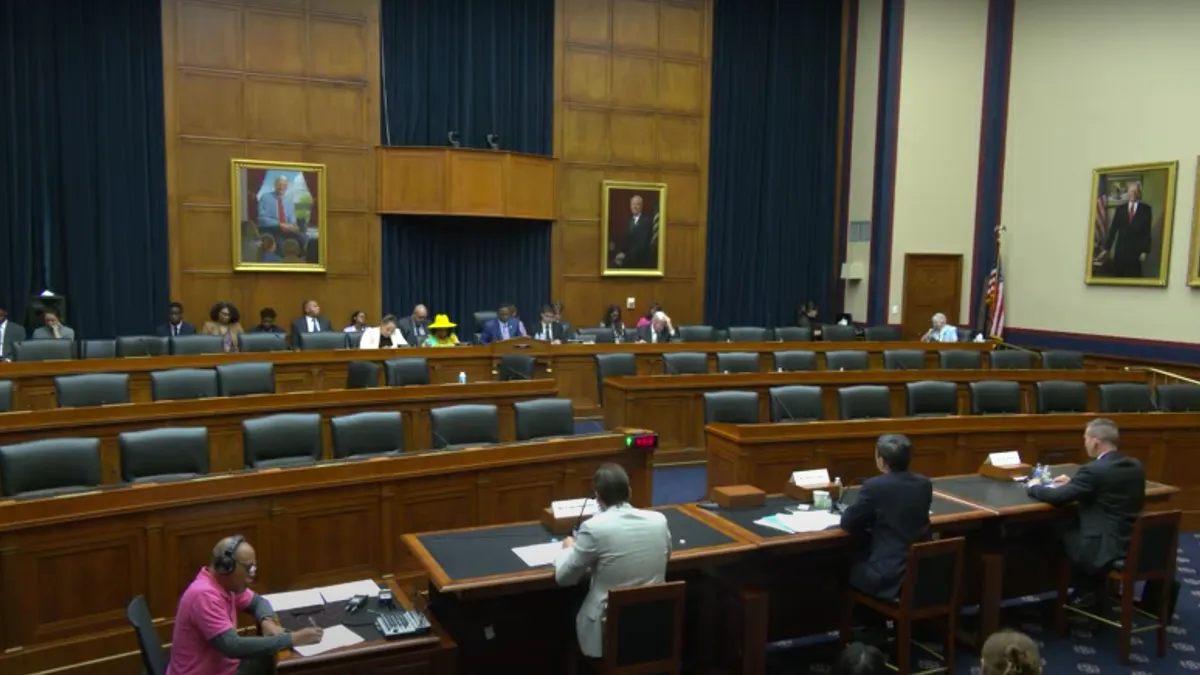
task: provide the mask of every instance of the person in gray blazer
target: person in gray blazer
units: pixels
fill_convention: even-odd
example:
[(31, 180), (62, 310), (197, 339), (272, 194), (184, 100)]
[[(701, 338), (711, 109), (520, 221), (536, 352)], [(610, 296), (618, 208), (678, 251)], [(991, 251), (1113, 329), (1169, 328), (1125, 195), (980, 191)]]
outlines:
[(554, 562), (556, 583), (563, 586), (575, 585), (590, 571), (591, 578), (590, 587), (576, 618), (577, 635), (582, 653), (587, 657), (601, 658), (603, 649), (603, 632), (609, 589), (657, 584), (665, 581), (666, 566), (671, 552), (671, 537), (666, 518), (659, 512), (634, 508), (629, 503), (631, 492), (628, 474), (620, 465), (606, 464), (598, 468), (593, 478), (593, 489), (600, 511), (581, 524), (575, 537), (565, 538), (563, 549)]
[(23, 326), (12, 321), (8, 317), (7, 309), (0, 304), (0, 360), (9, 361), (13, 359), (14, 345), (26, 339), (26, 332)]
[(43, 312), (44, 325), (35, 329), (32, 334), (32, 339), (63, 339), (72, 340), (76, 337), (73, 329), (61, 323), (56, 312), (47, 310)]

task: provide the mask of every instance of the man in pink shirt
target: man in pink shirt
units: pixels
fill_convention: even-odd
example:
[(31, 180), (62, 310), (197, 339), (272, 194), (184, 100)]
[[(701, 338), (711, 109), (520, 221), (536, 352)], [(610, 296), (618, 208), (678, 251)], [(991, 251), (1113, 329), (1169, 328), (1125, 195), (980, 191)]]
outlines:
[[(274, 654), (292, 647), (319, 643), (323, 631), (314, 627), (288, 634), (276, 621), (273, 610), (265, 599), (248, 588), (257, 571), (255, 550), (240, 535), (223, 539), (214, 547), (209, 565), (200, 571), (181, 597), (174, 625), (170, 662), (166, 675), (248, 675), (272, 672)], [(237, 610), (253, 614), (263, 636), (243, 637), (237, 633)]]

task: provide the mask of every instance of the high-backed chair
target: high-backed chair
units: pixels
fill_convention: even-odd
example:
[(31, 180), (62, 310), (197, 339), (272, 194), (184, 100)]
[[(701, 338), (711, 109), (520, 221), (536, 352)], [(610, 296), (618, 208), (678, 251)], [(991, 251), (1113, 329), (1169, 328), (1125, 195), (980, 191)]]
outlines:
[(119, 433), (118, 442), (122, 480), (131, 483), (187, 479), (209, 473), (208, 429), (204, 427), (163, 427), (155, 429)]
[(13, 359), (17, 362), (31, 362), (69, 360), (74, 359), (75, 349), (75, 342), (70, 340), (54, 339), (38, 339), (19, 342), (13, 345)]
[(359, 457), (384, 456), (403, 453), (404, 449), (404, 436), (403, 421), (399, 411), (370, 411), (330, 418), (330, 425), (333, 448), (333, 458), (340, 459)]
[(949, 416), (956, 415), (958, 410), (957, 395), (957, 384), (954, 382), (937, 380), (906, 383), (906, 411), (908, 416), (915, 417)]
[(662, 354), (664, 374), (671, 375), (703, 374), (708, 373), (708, 358), (706, 353), (700, 352), (670, 352)]
[(718, 342), (729, 342), (729, 330), (726, 328), (714, 328), (713, 333), (713, 341)]
[(127, 619), (133, 628), (138, 643), (141, 660), (145, 675), (165, 675), (169, 663), (169, 659), (164, 649), (145, 599), (142, 595), (138, 595), (130, 603), (127, 608)]
[(485, 444), (494, 444), (499, 442), (497, 409), (496, 405), (465, 404), (431, 409), (432, 443), (434, 448), (450, 450)]
[(715, 332), (712, 326), (708, 325), (687, 325), (678, 327), (679, 339), (685, 342), (711, 342), (716, 341)]
[(1189, 412), (1200, 411), (1200, 386), (1188, 384), (1167, 384), (1156, 387), (1156, 399), (1157, 409), (1164, 412)]
[(595, 354), (598, 392), (598, 401), (603, 404), (603, 380), (612, 377), (637, 376), (636, 357), (630, 353)]
[(909, 349), (899, 349), (897, 350), (885, 350), (883, 354), (884, 368), (888, 370), (913, 370), (924, 369), (925, 365), (925, 352), (921, 350)]
[(772, 340), (772, 334), (770, 329), (763, 327), (756, 327), (738, 326), (728, 328), (728, 340), (731, 342), (763, 342)]
[(1086, 412), (1087, 408), (1087, 393), (1086, 384), (1081, 381), (1050, 380), (1036, 382), (1036, 408), (1038, 413), (1063, 413)]
[(242, 424), (245, 467), (256, 469), (301, 466), (313, 464), (320, 459), (322, 450), (321, 417), (319, 413), (283, 413), (244, 420)]
[[(586, 327), (577, 329), (577, 336), (581, 339), (589, 340), (598, 344), (608, 344), (615, 343), (615, 336), (612, 329), (603, 327)], [(634, 336), (630, 335), (628, 337), (632, 338)], [(631, 332), (627, 329), (627, 333)]]
[(220, 395), (217, 371), (213, 369), (200, 369), (183, 368), (151, 372), (149, 376), (151, 387), (151, 396), (154, 401), (214, 398)]
[(869, 367), (868, 355), (866, 351), (852, 350), (841, 350), (839, 351), (830, 351), (826, 352), (826, 369), (832, 371), (846, 371), (867, 370)]
[(1020, 414), (1022, 410), (1022, 396), (1019, 383), (1012, 381), (979, 381), (969, 383), (971, 414), (976, 415), (999, 414)]
[(891, 418), (891, 406), (888, 387), (880, 385), (858, 385), (860, 386), (842, 387), (838, 389), (839, 419), (844, 420), (883, 418)]
[(124, 373), (90, 373), (86, 374), (58, 376), (54, 378), (57, 403), (59, 408), (87, 407), (128, 403), (130, 399), (129, 390), (129, 375)]
[(0, 413), (9, 412), (12, 410), (12, 401), (13, 385), (11, 381), (7, 380), (0, 380)]
[(817, 357), (814, 351), (790, 350), (788, 351), (778, 351), (773, 354), (775, 370), (782, 372), (790, 372), (813, 371), (817, 370)]
[(957, 336), (957, 342), (973, 342), (974, 336), (979, 332), (968, 326), (956, 326)]
[(1025, 370), (1032, 369), (1033, 365), (1033, 353), (1025, 351), (1004, 349), (1005, 350), (996, 350), (989, 353), (990, 368), (995, 369), (1014, 369)]
[(278, 333), (244, 333), (238, 336), (238, 350), (243, 353), (258, 353), (290, 351), (286, 334)]
[(575, 434), (574, 414), (571, 400), (564, 398), (546, 398), (518, 402), (514, 403), (514, 413), (517, 441), (523, 441), (539, 438), (569, 436)]
[(381, 370), (380, 365), (372, 361), (353, 361), (348, 364), (347, 371), (347, 380), (346, 389), (352, 389), (371, 388), (378, 387)]
[(54, 438), (8, 445), (0, 447), (0, 496), (30, 498), (47, 497), (90, 490), (100, 485), (101, 475), (100, 440), (95, 438)]
[(869, 342), (901, 341), (901, 333), (899, 327), (886, 325), (868, 327), (864, 329), (864, 339)]
[(360, 349), (363, 333), (361, 332), (353, 332), (351, 333), (346, 333), (345, 335), (347, 342), (347, 349)]
[(220, 396), (238, 396), (260, 394), (275, 394), (275, 382), (273, 364), (265, 362), (248, 362), (246, 363), (224, 364), (216, 367), (218, 378)]
[(684, 581), (616, 588), (609, 592), (603, 632), (603, 656), (597, 668), (600, 675), (639, 675), (651, 673), (665, 675), (679, 675), (682, 661), (686, 588)]
[(789, 385), (769, 388), (770, 414), (771, 422), (799, 422), (818, 421), (824, 418), (824, 409), (822, 391), (819, 386), (797, 385)]
[(717, 368), (718, 372), (727, 373), (754, 373), (759, 372), (759, 355), (755, 352), (723, 352), (717, 354)]
[(385, 382), (387, 386), (425, 385), (430, 384), (428, 362), (425, 357), (405, 357), (390, 359), (384, 362)]
[(473, 327), (473, 332), (477, 334), (482, 333), (484, 325), (488, 322), (497, 318), (497, 312), (494, 310), (487, 310), (483, 311), (477, 311), (473, 313), (473, 318), (474, 322)]
[(822, 325), (822, 340), (829, 342), (838, 342), (853, 341), (857, 339), (856, 331), (854, 327), (849, 325), (841, 325), (836, 324), (832, 325)]
[(939, 366), (941, 369), (958, 370), (971, 370), (981, 368), (982, 362), (982, 356), (981, 352), (968, 350), (952, 349), (939, 351)]
[(505, 354), (500, 357), (497, 363), (496, 374), (499, 381), (530, 380), (534, 378), (536, 359), (532, 356), (521, 354)]
[(316, 333), (299, 333), (294, 336), (297, 348), (302, 351), (333, 350), (345, 349), (348, 345), (346, 334), (341, 332), (328, 331)]
[(808, 328), (796, 326), (787, 326), (783, 327), (776, 327), (774, 330), (774, 338), (781, 342), (807, 342), (812, 340), (812, 330)]
[[(120, 336), (116, 338), (114, 348), (116, 357), (135, 357), (162, 356), (170, 353), (170, 341), (168, 337), (151, 335), (140, 335), (138, 336)], [(85, 344), (85, 357), (90, 358), (89, 353), (91, 345)]]
[(94, 339), (90, 340), (86, 340), (81, 343), (83, 358), (88, 360), (113, 358), (117, 358), (117, 349), (115, 340), (105, 339)]
[(751, 391), (716, 391), (704, 393), (704, 411), (706, 424), (713, 423), (754, 424), (760, 422), (759, 409), (759, 394)]
[(196, 334), (169, 338), (169, 345), (170, 353), (174, 355), (193, 355), (216, 354), (224, 353), (224, 341), (221, 336)]
[(1064, 350), (1051, 350), (1041, 352), (1041, 360), (1043, 369), (1067, 369), (1076, 370), (1084, 368), (1083, 355), (1081, 352)]
[(1099, 385), (1099, 404), (1101, 413), (1130, 413), (1155, 411), (1156, 407), (1152, 400), (1149, 385), (1142, 383), (1107, 383)]

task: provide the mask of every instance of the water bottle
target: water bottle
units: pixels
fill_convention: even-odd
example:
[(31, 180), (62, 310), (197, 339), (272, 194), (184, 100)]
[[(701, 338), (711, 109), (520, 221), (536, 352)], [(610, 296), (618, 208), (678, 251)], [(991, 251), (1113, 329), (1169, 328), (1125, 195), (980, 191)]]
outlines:
[(467, 377), (465, 372), (459, 372), (457, 379), (458, 384), (467, 384)]
[(834, 494), (836, 495), (836, 499), (840, 502), (843, 492), (843, 485), (841, 477), (836, 477), (834, 483)]

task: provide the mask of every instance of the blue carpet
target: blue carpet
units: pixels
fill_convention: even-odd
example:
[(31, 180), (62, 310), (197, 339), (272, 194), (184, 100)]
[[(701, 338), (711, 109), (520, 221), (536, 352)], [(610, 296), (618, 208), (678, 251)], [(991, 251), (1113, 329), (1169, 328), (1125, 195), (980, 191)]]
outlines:
[[(704, 498), (706, 487), (705, 467), (701, 464), (658, 468), (654, 473), (652, 499), (653, 505), (677, 504), (696, 501)], [(577, 420), (575, 424), (577, 434), (600, 433), (603, 429), (603, 423), (598, 420)]]

